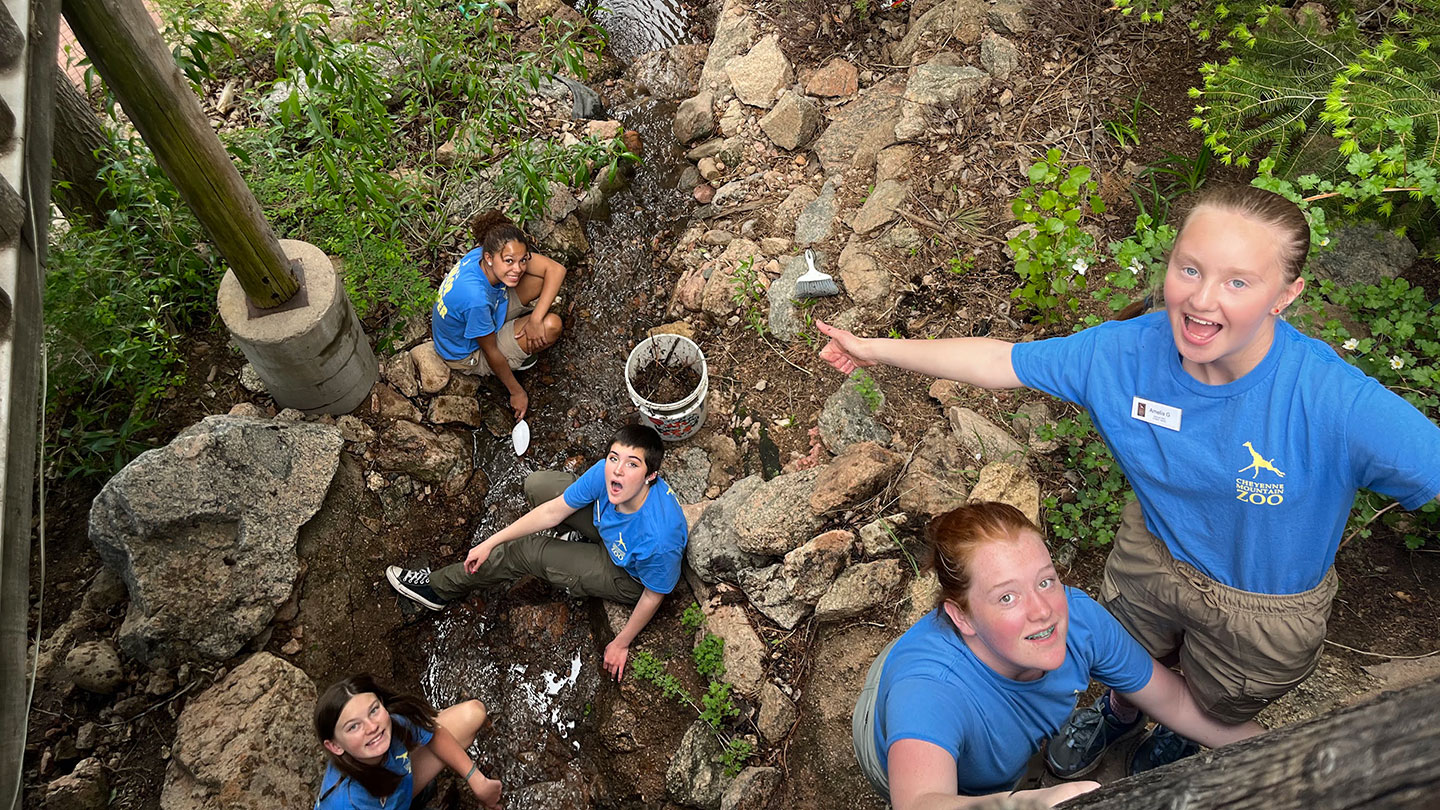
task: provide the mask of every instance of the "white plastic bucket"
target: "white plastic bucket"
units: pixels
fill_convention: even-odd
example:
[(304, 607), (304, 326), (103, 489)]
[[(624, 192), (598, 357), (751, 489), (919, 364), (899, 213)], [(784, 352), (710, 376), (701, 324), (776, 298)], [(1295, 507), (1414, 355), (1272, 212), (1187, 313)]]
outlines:
[[(665, 441), (681, 441), (695, 434), (703, 424), (707, 414), (708, 374), (706, 361), (698, 345), (686, 337), (670, 334), (658, 334), (641, 341), (629, 354), (625, 369), (625, 383), (632, 401), (641, 413), (660, 434)], [(679, 367), (687, 366), (699, 372), (700, 381), (691, 393), (676, 402), (668, 403), (653, 402), (637, 394), (632, 381), (639, 372), (658, 360)]]

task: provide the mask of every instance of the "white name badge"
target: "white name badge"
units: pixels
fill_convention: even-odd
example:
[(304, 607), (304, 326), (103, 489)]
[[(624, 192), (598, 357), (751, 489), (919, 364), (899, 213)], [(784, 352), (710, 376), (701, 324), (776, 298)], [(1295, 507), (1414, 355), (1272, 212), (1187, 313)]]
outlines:
[(1132, 397), (1132, 417), (1144, 422), (1172, 430), (1179, 431), (1181, 426), (1182, 409), (1138, 397)]

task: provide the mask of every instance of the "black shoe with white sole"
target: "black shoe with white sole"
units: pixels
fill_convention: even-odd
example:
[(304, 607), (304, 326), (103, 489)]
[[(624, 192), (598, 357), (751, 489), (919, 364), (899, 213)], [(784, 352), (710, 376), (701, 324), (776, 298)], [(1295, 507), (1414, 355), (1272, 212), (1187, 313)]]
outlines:
[(405, 569), (398, 566), (389, 566), (386, 570), (386, 578), (398, 593), (431, 610), (438, 611), (443, 609), (448, 601), (437, 594), (430, 584), (430, 569)]

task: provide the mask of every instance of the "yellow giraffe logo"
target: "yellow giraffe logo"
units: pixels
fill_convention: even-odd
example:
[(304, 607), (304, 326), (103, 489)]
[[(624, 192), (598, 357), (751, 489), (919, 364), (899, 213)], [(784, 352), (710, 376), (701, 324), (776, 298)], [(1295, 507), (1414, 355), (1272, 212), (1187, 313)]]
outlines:
[(1248, 440), (1242, 444), (1250, 452), (1252, 459), (1251, 464), (1239, 470), (1240, 473), (1253, 469), (1252, 480), (1258, 477), (1259, 471), (1263, 469), (1269, 470), (1281, 478), (1285, 477), (1285, 473), (1276, 468), (1270, 460), (1264, 458), (1255, 450)]

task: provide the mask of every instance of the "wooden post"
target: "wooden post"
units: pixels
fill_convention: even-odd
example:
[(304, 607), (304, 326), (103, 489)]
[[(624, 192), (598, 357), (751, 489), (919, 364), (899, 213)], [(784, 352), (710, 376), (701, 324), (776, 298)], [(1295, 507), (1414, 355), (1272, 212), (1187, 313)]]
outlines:
[(84, 50), (119, 101), (162, 167), (229, 263), (245, 293), (258, 308), (276, 307), (290, 299), (298, 289), (286, 258), (259, 205), (228, 156), (140, 0), (62, 0), (63, 13)]
[(1440, 705), (1440, 680), (1404, 689), (1239, 743), (1182, 760), (1176, 764), (1118, 781), (1065, 803), (1063, 809), (1154, 810), (1159, 807), (1189, 810), (1344, 810), (1363, 808), (1434, 808), (1440, 805), (1440, 727), (1435, 706)]

